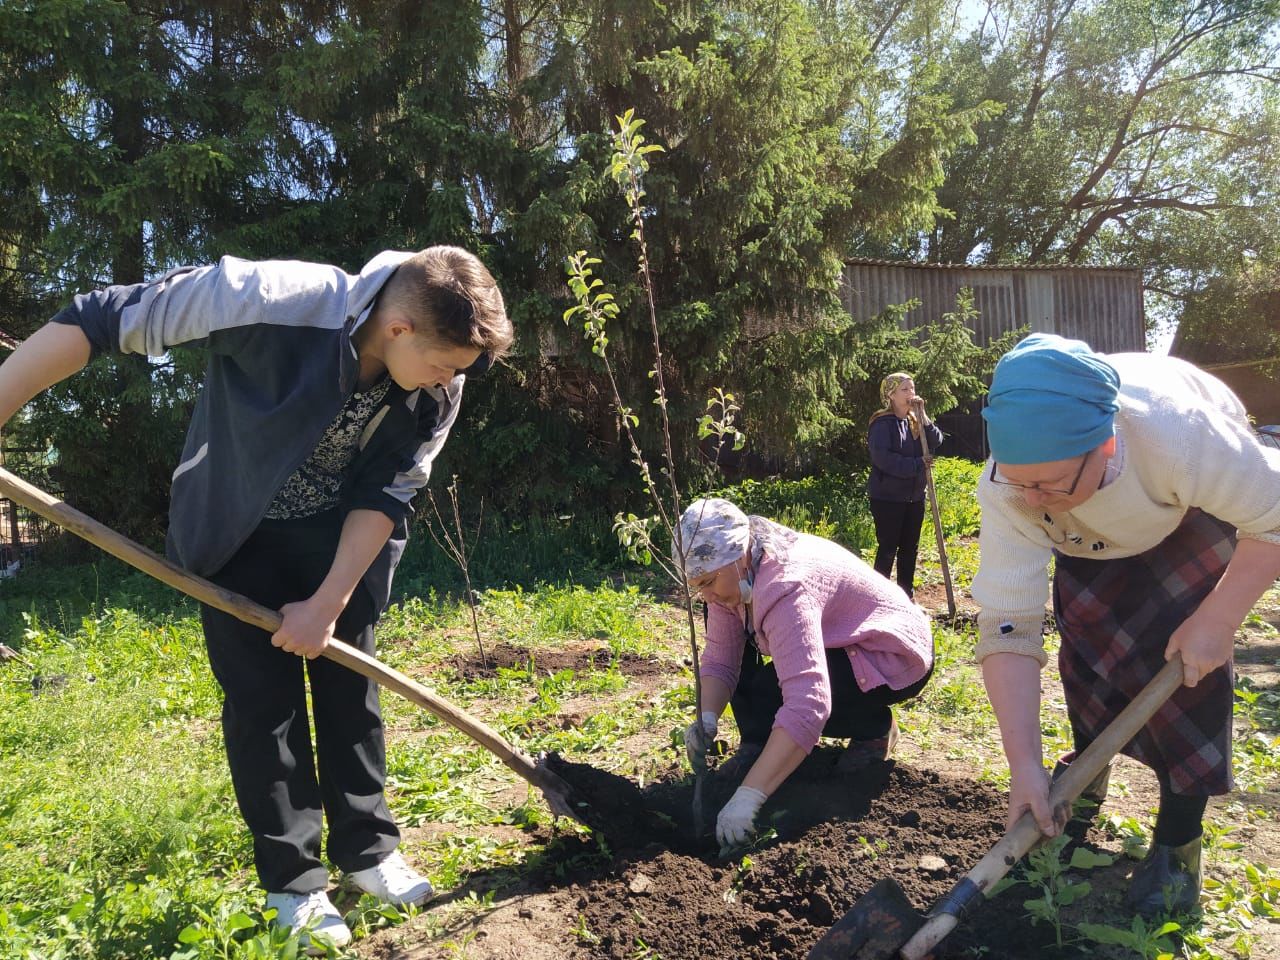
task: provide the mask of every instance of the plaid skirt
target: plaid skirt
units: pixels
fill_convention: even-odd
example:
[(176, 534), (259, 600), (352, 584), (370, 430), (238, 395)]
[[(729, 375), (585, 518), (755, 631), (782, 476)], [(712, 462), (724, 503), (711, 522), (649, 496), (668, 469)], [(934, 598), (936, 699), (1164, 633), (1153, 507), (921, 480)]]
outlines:
[[(1053, 600), (1061, 642), (1059, 664), (1069, 716), (1078, 748), (1092, 742), (1163, 666), (1165, 649), (1173, 632), (1194, 612), (1220, 579), (1235, 549), (1235, 528), (1201, 511), (1190, 510), (1178, 528), (1156, 547), (1131, 558), (1102, 560), (1056, 555)], [(1162, 783), (1179, 795), (1210, 796), (1228, 792), (1233, 786), (1230, 760), (1234, 672), (1230, 661), (1191, 688), (1180, 687), (1121, 752), (1152, 768)]]

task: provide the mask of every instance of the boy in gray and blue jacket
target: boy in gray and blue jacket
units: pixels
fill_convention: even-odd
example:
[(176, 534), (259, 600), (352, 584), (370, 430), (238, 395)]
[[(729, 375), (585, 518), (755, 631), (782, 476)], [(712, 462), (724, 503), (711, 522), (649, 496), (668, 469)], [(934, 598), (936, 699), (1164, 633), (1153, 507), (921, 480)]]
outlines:
[[(456, 417), (466, 376), (482, 373), (513, 341), (498, 285), (477, 258), (458, 247), (433, 247), (416, 254), (385, 251), (354, 276), (331, 266), (285, 261), (251, 262), (225, 256), (217, 265), (176, 270), (153, 282), (112, 287), (79, 296), (0, 365), (0, 425), (44, 388), (74, 373), (101, 352), (159, 354), (178, 346), (202, 346), (210, 356), (208, 370), (172, 485), (167, 553), (185, 568), (283, 613), (283, 625), (272, 637), (208, 606), (201, 611), (211, 666), (224, 692), (223, 729), (237, 801), (253, 836), (257, 871), (281, 926), (308, 927), (315, 943), (345, 944), (352, 936), (325, 892), (329, 876), (319, 857), (323, 809), (329, 825), (327, 855), (360, 888), (396, 905), (424, 902), (432, 888), (396, 851), (400, 836), (384, 801), (385, 751), (376, 684), (334, 663), (317, 658), (333, 636), (373, 653), (373, 626), (389, 597), (392, 574), (405, 545), (412, 497), (423, 485)], [(307, 717), (306, 680), (311, 686), (317, 772)]]

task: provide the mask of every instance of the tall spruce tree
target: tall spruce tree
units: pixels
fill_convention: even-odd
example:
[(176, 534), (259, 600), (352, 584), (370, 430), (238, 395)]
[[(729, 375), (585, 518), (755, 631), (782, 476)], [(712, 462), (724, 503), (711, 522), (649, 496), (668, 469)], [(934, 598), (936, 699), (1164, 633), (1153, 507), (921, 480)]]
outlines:
[[(103, 284), (138, 282), (161, 265), (158, 258), (192, 251), (201, 231), (201, 200), (232, 167), (221, 138), (201, 121), (208, 104), (192, 83), (199, 75), (205, 25), (193, 9), (87, 0), (65, 4), (6, 4), (0, 11), (0, 59), (6, 79), (0, 125), (3, 189), (19, 215), (3, 226), (5, 259), (28, 278), (27, 297), (4, 302), (3, 324), (20, 338), (45, 321), (57, 303), (76, 291)], [(134, 534), (154, 536), (190, 393), (190, 372), (178, 363), (157, 363), (134, 357), (98, 362), (86, 374), (38, 399), (28, 418), (15, 425), (15, 435), (29, 443), (51, 443), (58, 456), (52, 473), (69, 498)]]

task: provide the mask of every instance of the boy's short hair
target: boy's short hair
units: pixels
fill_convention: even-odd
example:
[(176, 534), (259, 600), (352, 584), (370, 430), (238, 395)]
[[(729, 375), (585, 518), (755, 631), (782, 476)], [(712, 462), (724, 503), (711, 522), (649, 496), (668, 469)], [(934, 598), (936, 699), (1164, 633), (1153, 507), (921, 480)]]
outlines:
[(508, 351), (513, 341), (513, 331), (500, 290), (490, 272), (475, 255), (459, 247), (439, 245), (424, 249), (400, 264), (380, 294), (414, 321), (416, 334), (440, 340), (450, 345), (479, 350), (496, 359)]

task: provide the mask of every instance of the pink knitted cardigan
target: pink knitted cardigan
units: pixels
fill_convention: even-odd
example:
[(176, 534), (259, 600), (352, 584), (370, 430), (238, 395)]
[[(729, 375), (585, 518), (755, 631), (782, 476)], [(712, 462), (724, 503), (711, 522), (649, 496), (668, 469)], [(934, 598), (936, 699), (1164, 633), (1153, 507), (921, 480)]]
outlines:
[[(858, 557), (832, 541), (800, 533), (794, 543), (764, 554), (755, 575), (751, 610), (760, 652), (773, 658), (784, 699), (773, 726), (783, 728), (806, 753), (812, 751), (831, 712), (831, 691), (824, 649), (846, 649), (859, 687), (866, 692), (882, 684), (901, 690), (925, 676), (934, 660), (930, 618), (894, 583), (880, 575)], [(699, 663), (703, 675), (718, 679), (735, 689), (745, 644), (744, 608), (709, 603), (706, 646)]]

